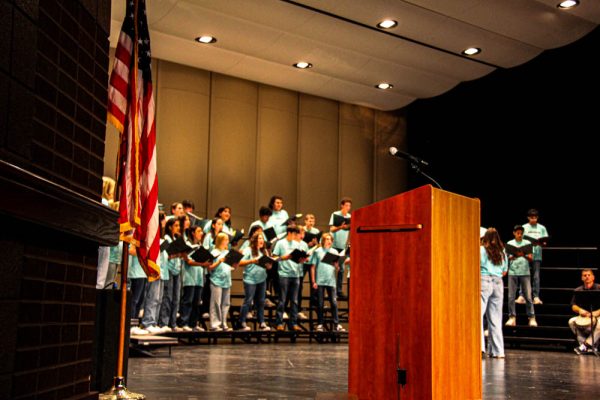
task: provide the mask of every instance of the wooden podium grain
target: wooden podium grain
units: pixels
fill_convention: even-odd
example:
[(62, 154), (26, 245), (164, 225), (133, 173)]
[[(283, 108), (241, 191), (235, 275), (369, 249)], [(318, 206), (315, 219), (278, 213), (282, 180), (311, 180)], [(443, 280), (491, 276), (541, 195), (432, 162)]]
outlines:
[(437, 189), (427, 185), (354, 211), (352, 216), (351, 247), (352, 271), (350, 309), (349, 356), (349, 393), (356, 394), (361, 400), (398, 399), (397, 366), (407, 371), (407, 383), (400, 391), (400, 399), (422, 400), (451, 400), (482, 399), (482, 372), (481, 368), (479, 243), (480, 201)]

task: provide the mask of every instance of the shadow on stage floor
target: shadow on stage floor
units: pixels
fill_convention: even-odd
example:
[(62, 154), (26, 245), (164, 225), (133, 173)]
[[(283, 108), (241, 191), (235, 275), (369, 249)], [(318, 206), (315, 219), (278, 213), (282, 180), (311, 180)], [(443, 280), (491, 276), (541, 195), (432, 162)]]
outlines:
[[(146, 395), (147, 399), (158, 400), (181, 399), (314, 399), (317, 392), (347, 392), (348, 349), (347, 344), (302, 344), (192, 346), (180, 346), (173, 349), (172, 357), (142, 358), (129, 358), (129, 389)], [(505, 359), (483, 359), (483, 399), (561, 400), (596, 399), (600, 390), (600, 359), (593, 356), (578, 356), (573, 353), (525, 350), (508, 350)]]

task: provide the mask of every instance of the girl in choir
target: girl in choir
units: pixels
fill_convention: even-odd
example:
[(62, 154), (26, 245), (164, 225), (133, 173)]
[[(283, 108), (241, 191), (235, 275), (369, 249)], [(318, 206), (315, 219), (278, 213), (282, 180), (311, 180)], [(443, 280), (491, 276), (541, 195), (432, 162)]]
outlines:
[(266, 249), (262, 229), (260, 228), (250, 237), (250, 246), (243, 251), (244, 256), (238, 265), (245, 267), (243, 277), (245, 299), (240, 312), (240, 317), (241, 329), (246, 332), (252, 329), (246, 325), (247, 315), (251, 308), (253, 300), (257, 311), (257, 317), (259, 324), (259, 329), (266, 331), (271, 330), (264, 321), (264, 310), (266, 291), (266, 287), (267, 269), (271, 269), (271, 264), (267, 264), (266, 269), (258, 264), (258, 260), (264, 255), (269, 255)]
[[(223, 206), (218, 209), (213, 220), (218, 219), (222, 220), (222, 232), (223, 232), (229, 235), (233, 235), (233, 230), (231, 220), (231, 208), (228, 206)], [(204, 229), (205, 233), (206, 232), (210, 231), (212, 225), (207, 224)]]
[[(187, 332), (192, 331), (204, 331), (203, 327), (197, 326), (200, 317), (200, 305), (202, 297), (202, 291), (204, 283), (204, 268), (209, 266), (211, 262), (199, 263), (190, 258), (189, 255), (184, 259), (183, 276), (183, 293), (180, 314), (182, 330)], [(198, 226), (194, 226), (188, 229), (186, 236), (191, 239), (187, 244), (195, 249), (199, 247), (204, 235), (203, 229)]]
[[(223, 226), (223, 220), (219, 218), (215, 218), (210, 221), (210, 228), (208, 232), (204, 236), (203, 242), (202, 246), (211, 252), (214, 248), (214, 242), (218, 234), (221, 233)], [(207, 315), (205, 316), (204, 314), (209, 312), (209, 307), (211, 296), (210, 275), (210, 271), (206, 272), (204, 288), (202, 293), (201, 316), (204, 318), (210, 317)]]
[(486, 352), (483, 329), (483, 317), (487, 316), (489, 334), (488, 335), (488, 355), (495, 358), (505, 358), (502, 325), (502, 315), (504, 286), (502, 278), (507, 274), (508, 266), (508, 261), (504, 249), (504, 245), (497, 231), (493, 228), (489, 228), (484, 235), (480, 249), (481, 299), (481, 339), (482, 353)]
[(227, 317), (230, 305), (231, 272), (235, 265), (230, 265), (225, 262), (225, 258), (228, 253), (229, 238), (227, 234), (221, 232), (216, 236), (214, 249), (211, 252), (216, 261), (207, 268), (211, 271), (210, 278), (211, 295), (210, 302), (210, 326), (212, 331), (233, 331), (227, 324)]
[(260, 232), (264, 240), (263, 228), (258, 225), (254, 225), (250, 227), (248, 238), (240, 247), (238, 251), (242, 252), (251, 245), (251, 239), (254, 235), (256, 232)]
[(323, 258), (328, 252), (338, 256), (338, 252), (332, 247), (333, 241), (333, 236), (329, 233), (324, 233), (321, 238), (321, 246), (314, 251), (311, 263), (311, 274), (313, 282), (313, 288), (317, 290), (318, 302), (317, 314), (318, 316), (318, 324), (316, 328), (316, 332), (323, 332), (324, 318), (324, 293), (327, 292), (333, 318), (334, 328), (337, 331), (346, 331), (339, 323), (336, 290), (336, 278), (339, 267), (336, 262), (334, 265), (323, 262)]
[[(168, 270), (169, 278), (164, 283), (163, 296), (160, 313), (159, 324), (165, 332), (177, 331), (176, 318), (179, 306), (181, 287), (181, 282), (180, 275), (182, 267), (182, 255), (179, 254), (169, 255), (165, 266), (160, 266)], [(165, 229), (166, 233), (164, 237), (167, 242), (171, 243), (181, 235), (179, 218), (172, 218), (167, 221)]]

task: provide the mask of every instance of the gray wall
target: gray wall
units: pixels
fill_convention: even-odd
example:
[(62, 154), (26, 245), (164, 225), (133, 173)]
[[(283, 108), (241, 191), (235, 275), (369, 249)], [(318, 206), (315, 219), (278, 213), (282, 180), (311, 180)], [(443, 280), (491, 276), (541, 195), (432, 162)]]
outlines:
[[(186, 198), (194, 201), (198, 215), (213, 215), (219, 206), (228, 205), (232, 207), (234, 227), (246, 227), (257, 218), (258, 208), (267, 204), (272, 194), (283, 195), (285, 209), (290, 213), (315, 213), (318, 227), (327, 225), (330, 213), (338, 208), (339, 199), (344, 196), (352, 197), (354, 209), (403, 191), (406, 186), (405, 164), (389, 156), (386, 149), (391, 145), (403, 147), (406, 141), (406, 125), (404, 117), (261, 84), (156, 59), (154, 65), (157, 111), (157, 157), (159, 176), (159, 198), (167, 210), (171, 202)], [(114, 176), (117, 142), (117, 131), (109, 125), (106, 140), (105, 175)]]

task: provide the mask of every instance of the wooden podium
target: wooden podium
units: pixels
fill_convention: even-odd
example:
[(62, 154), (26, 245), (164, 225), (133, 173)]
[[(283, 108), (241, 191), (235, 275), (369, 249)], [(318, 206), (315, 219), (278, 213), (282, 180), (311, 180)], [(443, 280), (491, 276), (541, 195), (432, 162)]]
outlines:
[[(480, 212), (479, 201), (434, 188), (427, 185), (356, 210), (352, 213), (351, 250), (351, 282), (349, 352), (349, 393), (358, 395), (361, 400), (399, 399), (421, 400), (482, 399), (482, 370), (481, 364), (479, 236)], [(398, 368), (406, 370), (406, 384), (403, 388), (398, 383)]]

